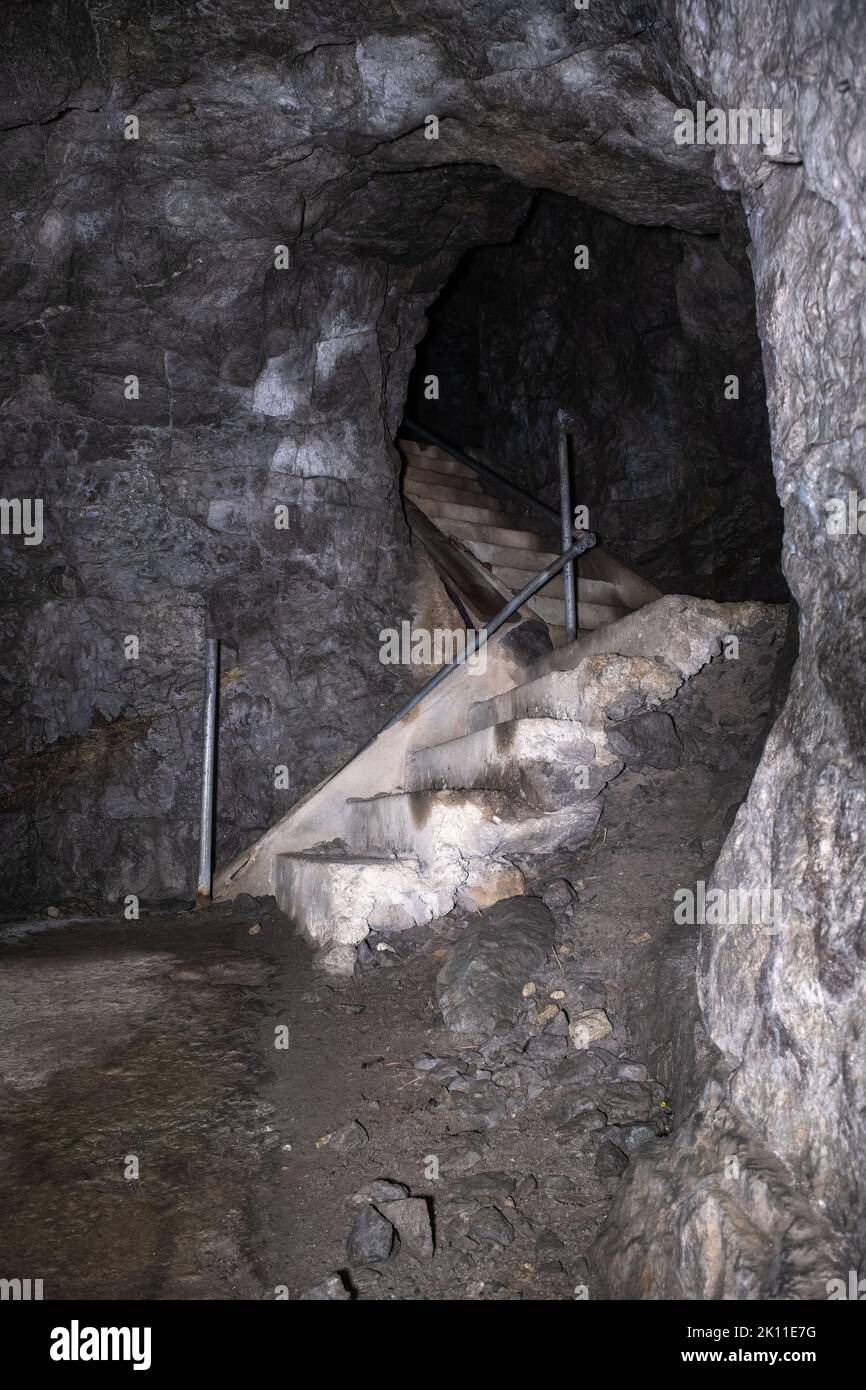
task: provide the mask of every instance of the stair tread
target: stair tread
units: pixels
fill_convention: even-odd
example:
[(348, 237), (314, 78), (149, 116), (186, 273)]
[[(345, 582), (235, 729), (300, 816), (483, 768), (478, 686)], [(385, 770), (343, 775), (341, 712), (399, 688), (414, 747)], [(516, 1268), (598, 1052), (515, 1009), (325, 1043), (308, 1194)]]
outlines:
[[(525, 561), (527, 557), (526, 549), (499, 545), (494, 542), (487, 542), (478, 540), (471, 547), (477, 558), (486, 564), (490, 565), (495, 573), (497, 564), (502, 562), (503, 558), (510, 559), (516, 558)], [(537, 563), (539, 569), (551, 564), (558, 557), (556, 552), (546, 550), (538, 551), (534, 550), (531, 552), (533, 564)], [(529, 576), (533, 576), (538, 572), (537, 568), (526, 571)]]
[[(492, 524), (487, 524), (480, 528), (473, 524), (456, 519), (442, 517), (443, 524), (441, 528), (449, 533), (455, 533), (462, 539), (467, 539), (471, 549), (476, 548), (473, 543), (482, 545), (488, 543), (499, 544), (532, 552), (534, 556), (539, 553), (546, 554), (543, 548), (545, 544), (542, 538), (535, 533), (506, 527), (499, 527)], [(541, 561), (539, 567), (543, 567), (545, 562)]]
[(479, 523), (497, 527), (509, 519), (496, 506), (492, 508), (461, 503), (435, 498), (422, 497), (416, 494), (408, 493), (418, 507), (433, 520), (451, 520)]
[(404, 493), (416, 498), (453, 502), (463, 505), (481, 507), (491, 510), (502, 510), (502, 505), (494, 496), (478, 491), (434, 484), (419, 483), (408, 478), (404, 483)]
[(413, 464), (407, 463), (404, 470), (404, 483), (423, 487), (432, 486), (441, 486), (462, 491), (482, 493), (483, 489), (482, 483), (476, 478), (424, 468), (417, 468)]
[(355, 852), (334, 850), (327, 852), (318, 852), (311, 849), (302, 851), (284, 851), (274, 857), (308, 861), (312, 863), (329, 864), (349, 864), (392, 865), (396, 863), (414, 863), (412, 855), (391, 853), (378, 855), (360, 854)]
[[(517, 715), (516, 717), (502, 721), (498, 725), (469, 730), (436, 743), (413, 748), (407, 753), (407, 759), (411, 762), (428, 753), (434, 753), (453, 745), (462, 744), (472, 741), (480, 745), (490, 741), (491, 736), (496, 737), (495, 730), (500, 730), (507, 727), (513, 729), (520, 725), (532, 726), (532, 732), (540, 731), (542, 725), (550, 726), (549, 732), (561, 734), (567, 737), (575, 735), (575, 724), (583, 731), (584, 727), (578, 720), (567, 720), (551, 716), (539, 716)], [(455, 787), (440, 790), (461, 790)]]
[[(622, 606), (615, 586), (607, 581), (587, 579), (579, 575), (577, 580), (578, 602), (607, 603), (614, 607)], [(492, 570), (494, 575), (508, 585), (516, 593), (529, 582), (535, 572), (524, 567), (513, 566), (509, 567), (493, 565)], [(563, 597), (564, 581), (561, 574), (554, 577), (542, 591), (543, 597)]]
[(414, 466), (422, 468), (432, 467), (437, 471), (474, 478), (478, 476), (475, 471), (433, 446), (424, 447), (411, 441), (397, 440), (398, 448), (408, 463), (411, 462)]

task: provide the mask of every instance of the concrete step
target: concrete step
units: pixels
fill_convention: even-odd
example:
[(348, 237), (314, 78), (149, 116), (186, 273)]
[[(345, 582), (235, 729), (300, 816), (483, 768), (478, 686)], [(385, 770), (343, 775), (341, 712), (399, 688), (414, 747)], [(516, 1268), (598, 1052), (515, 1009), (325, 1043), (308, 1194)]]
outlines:
[(479, 492), (448, 485), (417, 483), (407, 479), (404, 483), (404, 492), (420, 505), (427, 500), (456, 503), (462, 505), (484, 508), (504, 515), (502, 504), (493, 496)]
[[(458, 789), (439, 791), (398, 792), (350, 801), (345, 839), (353, 852), (363, 853), (387, 844), (396, 854), (417, 856), (427, 873), (441, 873), (444, 859), (446, 872), (451, 871), (448, 862), (458, 856), (475, 885), (472, 890), (476, 903), (480, 895), (491, 902), (490, 868), (504, 855), (550, 851), (572, 835), (579, 824), (589, 824), (588, 807), (601, 809), (601, 802), (582, 803), (556, 812), (536, 813), (498, 790)], [(492, 886), (499, 895), (505, 883), (503, 867), (498, 866)]]
[(493, 508), (473, 506), (430, 498), (413, 496), (413, 499), (425, 514), (438, 522), (446, 520), (469, 523), (475, 528), (478, 526), (499, 528), (509, 519), (495, 504)]
[(630, 610), (619, 606), (590, 603), (581, 601), (578, 607), (577, 617), (580, 630), (585, 631), (593, 630), (617, 622), (628, 614)]
[(446, 893), (425, 882), (418, 860), (384, 857), (309, 852), (282, 854), (275, 857), (273, 879), (275, 896), (279, 905), (305, 935), (323, 946), (357, 943), (372, 929), (401, 929), (426, 923), (450, 908)]
[[(581, 576), (578, 580), (578, 599), (582, 602), (591, 602), (619, 606), (621, 602), (614, 586), (608, 582), (586, 579)], [(534, 571), (521, 567), (507, 567), (493, 566), (493, 574), (509, 586), (514, 592), (518, 592), (533, 576)], [(544, 597), (564, 598), (564, 582), (561, 574), (550, 581), (543, 590)]]
[(415, 485), (425, 488), (431, 486), (458, 489), (462, 492), (482, 493), (483, 489), (480, 480), (427, 469), (407, 465), (403, 472), (404, 486)]
[(425, 868), (416, 855), (388, 855), (388, 838), (410, 842), (407, 826), (399, 824), (399, 815), (376, 815), (369, 807), (392, 799), (382, 796), (370, 802), (351, 803), (371, 824), (363, 839), (378, 851), (374, 854), (314, 851), (276, 855), (273, 879), (275, 897), (280, 907), (302, 932), (322, 949), (335, 945), (352, 945), (364, 939), (371, 930), (401, 930), (426, 923), (451, 911), (456, 903), (477, 911), (501, 899), (523, 893), (525, 885), (522, 872), (506, 860), (493, 857), (481, 839), (476, 854), (464, 819), (464, 844), (460, 852), (455, 845), (429, 837), (430, 862)]
[[(514, 567), (517, 561), (529, 578), (535, 575), (538, 571), (558, 558), (556, 552), (550, 550), (532, 551), (531, 562), (534, 566), (537, 562), (538, 569), (525, 569), (528, 557), (524, 548), (504, 546), (481, 540), (469, 542), (469, 547), (478, 559), (492, 567), (496, 574), (497, 568)], [(523, 581), (528, 582), (528, 578)]]
[(499, 790), (539, 812), (549, 812), (593, 800), (599, 791), (624, 764), (608, 749), (602, 731), (577, 721), (540, 718), (519, 719), (474, 731), (450, 741), (408, 753), (406, 763), (407, 790), (417, 791), (450, 788), (485, 788)]
[(468, 717), (469, 730), (475, 731), (520, 719), (551, 718), (561, 720), (578, 720), (584, 723), (619, 722), (674, 697), (682, 682), (681, 675), (663, 662), (642, 657), (627, 657), (611, 654), (579, 658), (572, 669), (554, 670), (491, 698), (472, 704)]
[[(621, 607), (591, 603), (581, 600), (578, 606), (578, 621), (580, 629), (589, 631), (617, 621), (629, 611)], [(546, 596), (546, 589), (527, 601), (527, 607), (549, 625), (564, 628), (564, 599)]]
[(407, 464), (417, 468), (429, 469), (436, 472), (478, 480), (478, 474), (472, 469), (449, 456), (434, 446), (424, 446), (411, 441), (399, 440), (398, 447)]
[(546, 622), (561, 626), (564, 621), (564, 599), (548, 596), (546, 588), (527, 601), (527, 607), (539, 616)]
[[(511, 529), (484, 523), (480, 528), (476, 523), (443, 517), (439, 528), (447, 534), (455, 535), (468, 546), (479, 558), (483, 558), (477, 550), (476, 545), (492, 545), (514, 549), (533, 552), (533, 564), (537, 553), (545, 554), (546, 541), (534, 533), (522, 530)], [(547, 561), (542, 559), (539, 563), (539, 568), (543, 568)]]

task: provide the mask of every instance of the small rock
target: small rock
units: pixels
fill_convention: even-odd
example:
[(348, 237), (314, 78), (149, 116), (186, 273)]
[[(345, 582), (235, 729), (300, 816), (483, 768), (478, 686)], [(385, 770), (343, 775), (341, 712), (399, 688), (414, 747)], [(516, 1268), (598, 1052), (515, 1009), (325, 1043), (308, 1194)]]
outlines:
[(572, 1053), (558, 1067), (553, 1078), (556, 1084), (565, 1087), (580, 1086), (584, 1088), (593, 1084), (605, 1070), (605, 1059), (597, 1053), (586, 1050), (576, 1054)]
[(437, 998), (446, 1027), (451, 1031), (488, 1037), (516, 1023), (524, 1007), (521, 994), (523, 985), (544, 965), (555, 935), (555, 923), (539, 898), (519, 896), (503, 900), (486, 909), (457, 938), (437, 978)]
[(558, 1005), (554, 1003), (550, 1003), (536, 1013), (532, 1021), (533, 1031), (540, 1031), (544, 1029), (556, 1018), (560, 1011)]
[(431, 1070), (443, 1064), (441, 1059), (428, 1055), (418, 1058), (414, 1064), (414, 1070), (423, 1072)]
[(559, 1009), (555, 1016), (547, 1026), (544, 1033), (549, 1036), (562, 1037), (567, 1037), (568, 1033), (569, 1021), (568, 1016), (564, 1010)]
[(648, 1080), (648, 1071), (645, 1065), (632, 1062), (623, 1062), (617, 1067), (615, 1075), (618, 1080), (629, 1081), (644, 1083)]
[(381, 1204), (381, 1213), (395, 1228), (400, 1239), (400, 1248), (421, 1260), (430, 1260), (434, 1252), (434, 1242), (428, 1204), (424, 1198), (407, 1198)]
[(560, 1236), (550, 1229), (542, 1230), (536, 1240), (536, 1251), (540, 1257), (554, 1255), (565, 1249), (564, 1242)]
[(590, 1044), (610, 1035), (613, 1031), (613, 1027), (604, 1009), (591, 1009), (578, 1014), (570, 1023), (568, 1031), (571, 1042), (575, 1049), (580, 1050), (586, 1049)]
[(526, 1046), (525, 1055), (535, 1060), (561, 1061), (567, 1054), (568, 1043), (565, 1037), (553, 1035), (548, 1031), (541, 1035), (530, 1039)]
[(482, 1163), (482, 1154), (483, 1144), (480, 1136), (459, 1136), (441, 1141), (437, 1146), (440, 1174), (447, 1177), (470, 1173)]
[(650, 1125), (640, 1122), (609, 1128), (606, 1134), (607, 1139), (630, 1156), (640, 1150), (643, 1146), (659, 1137), (654, 1129)]
[(593, 1132), (605, 1128), (607, 1122), (605, 1117), (598, 1109), (592, 1100), (578, 1093), (564, 1096), (558, 1103), (555, 1110), (555, 1122), (558, 1128), (568, 1128), (580, 1133)]
[(492, 1081), (467, 1081), (465, 1086), (451, 1092), (452, 1105), (456, 1114), (463, 1120), (483, 1129), (493, 1128), (505, 1118), (505, 1097)]
[(394, 1247), (395, 1232), (390, 1222), (372, 1205), (365, 1205), (358, 1212), (354, 1220), (347, 1242), (347, 1259), (350, 1265), (366, 1265), (382, 1262), (390, 1258)]
[(331, 975), (343, 977), (349, 977), (353, 975), (357, 959), (356, 946), (336, 943), (318, 952), (314, 960), (314, 967), (319, 970)]
[(506, 1173), (493, 1171), (463, 1178), (452, 1184), (451, 1192), (453, 1196), (464, 1199), (472, 1199), (493, 1198), (503, 1201), (514, 1194), (517, 1184), (517, 1178)]
[(357, 1207), (371, 1203), (378, 1206), (386, 1203), (398, 1201), (409, 1196), (409, 1189), (402, 1184), (384, 1179), (378, 1179), (367, 1183), (349, 1198), (351, 1205)]
[(495, 1207), (482, 1207), (470, 1220), (467, 1227), (467, 1234), (480, 1245), (507, 1247), (514, 1241), (514, 1229), (505, 1216)]
[(561, 989), (558, 989), (551, 992), (549, 998), (554, 1001), (561, 1001), (565, 999), (566, 995), (565, 991)]
[(652, 1096), (646, 1088), (635, 1082), (622, 1081), (608, 1084), (599, 1100), (599, 1105), (604, 1111), (611, 1126), (649, 1119), (652, 1109)]
[(316, 1147), (327, 1145), (337, 1152), (342, 1153), (351, 1152), (365, 1145), (369, 1139), (368, 1131), (357, 1121), (351, 1121), (338, 1130), (324, 1137)]
[(249, 935), (257, 935), (261, 933), (261, 922), (256, 922), (249, 927), (248, 932)]
[(521, 993), (524, 998), (529, 998), (534, 996), (537, 992), (537, 985), (533, 982), (527, 982), (523, 987)]
[(564, 878), (556, 879), (544, 889), (541, 896), (546, 907), (554, 914), (565, 912), (575, 904), (577, 896), (570, 882)]
[(606, 1139), (599, 1148), (596, 1158), (594, 1169), (597, 1176), (618, 1178), (624, 1173), (630, 1161), (624, 1152)]
[(549, 1175), (542, 1177), (539, 1181), (539, 1191), (542, 1195), (558, 1197), (569, 1197), (575, 1193), (575, 1181), (566, 1175)]
[(60, 918), (60, 910), (56, 905), (51, 905), (46, 908), (46, 915), (51, 918)]
[(328, 1276), (319, 1283), (307, 1290), (299, 1296), (300, 1301), (344, 1301), (351, 1300), (351, 1296), (339, 1275), (335, 1273)]

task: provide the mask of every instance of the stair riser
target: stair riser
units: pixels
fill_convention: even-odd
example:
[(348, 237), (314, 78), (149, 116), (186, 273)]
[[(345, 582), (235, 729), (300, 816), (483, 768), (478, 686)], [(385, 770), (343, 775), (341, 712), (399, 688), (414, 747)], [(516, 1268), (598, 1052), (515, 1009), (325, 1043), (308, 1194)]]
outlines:
[(673, 697), (682, 682), (680, 676), (664, 664), (641, 658), (631, 658), (594, 656), (585, 659), (575, 669), (550, 673), (491, 699), (478, 702), (469, 710), (469, 729), (477, 731), (519, 719), (549, 718), (559, 720), (577, 720), (584, 723), (604, 721), (618, 722), (650, 709)]
[[(622, 606), (617, 596), (617, 592), (613, 585), (598, 581), (587, 580), (580, 577), (577, 584), (577, 598), (579, 603), (593, 603), (616, 608)], [(533, 576), (533, 571), (523, 568), (493, 566), (494, 575), (516, 592), (526, 585)], [(543, 588), (542, 597), (564, 599), (564, 581), (560, 573)]]
[(415, 470), (408, 470), (404, 475), (404, 491), (408, 494), (430, 497), (441, 500), (494, 508), (499, 505), (497, 499), (483, 492), (479, 486), (471, 487), (466, 479), (466, 486), (461, 485), (457, 486), (442, 475), (431, 474), (426, 478)]
[(307, 937), (318, 945), (353, 944), (363, 939), (371, 929), (398, 930), (427, 923), (451, 907), (447, 893), (425, 884), (418, 869), (397, 860), (362, 867), (353, 862), (344, 863), (324, 858), (317, 862), (312, 857), (281, 855), (275, 859), (273, 880), (275, 896), (280, 907)]
[(440, 521), (449, 520), (470, 523), (474, 526), (493, 527), (501, 527), (507, 523), (507, 517), (500, 510), (473, 506), (430, 498), (422, 498), (414, 494), (410, 494), (424, 513), (431, 518)]
[(407, 757), (407, 785), (413, 790), (453, 787), (498, 789), (536, 811), (547, 812), (592, 800), (623, 764), (606, 748), (602, 735), (594, 736), (579, 722), (533, 719), (489, 727), (442, 745), (413, 752)]
[[(477, 539), (468, 546), (480, 561), (486, 564), (491, 565), (496, 573), (497, 568), (521, 566), (525, 569), (528, 558), (526, 548), (508, 547)], [(528, 572), (524, 584), (540, 569), (553, 562), (557, 557), (557, 553), (547, 550), (531, 552), (531, 564), (538, 567)]]
[(379, 854), (390, 849), (397, 855), (412, 855), (419, 860), (425, 873), (441, 872), (442, 862), (455, 856), (492, 861), (497, 856), (554, 849), (580, 826), (594, 825), (601, 811), (601, 800), (571, 805), (553, 814), (534, 815), (499, 792), (482, 790), (398, 793), (351, 803), (343, 838), (351, 854)]
[(401, 441), (399, 449), (408, 466), (477, 481), (479, 476), (475, 471), (433, 448), (423, 452)]
[[(480, 532), (477, 523), (462, 522), (451, 518), (442, 517), (440, 528), (447, 534), (456, 536), (474, 552), (479, 558), (483, 558), (478, 547), (490, 545), (520, 550), (525, 554), (529, 552), (533, 554), (533, 563), (537, 552), (543, 554), (545, 543), (541, 537), (529, 532), (498, 527), (492, 524), (486, 524)], [(539, 568), (543, 568), (546, 562), (543, 558), (539, 563)]]

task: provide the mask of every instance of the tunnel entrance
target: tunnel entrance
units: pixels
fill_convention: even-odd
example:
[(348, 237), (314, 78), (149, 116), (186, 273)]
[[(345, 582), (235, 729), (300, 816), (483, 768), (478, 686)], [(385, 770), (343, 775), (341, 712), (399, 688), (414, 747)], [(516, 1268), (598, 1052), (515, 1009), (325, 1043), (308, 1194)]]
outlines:
[[(553, 509), (559, 508), (556, 415), (563, 410), (569, 420), (572, 502), (586, 508), (589, 526), (610, 553), (663, 593), (684, 593), (725, 601), (751, 599), (784, 603), (789, 595), (781, 569), (782, 514), (772, 474), (766, 398), (745, 229), (735, 224), (716, 236), (630, 224), (560, 195), (539, 193), (511, 243), (469, 251), (428, 311), (428, 331), (419, 346), (407, 393), (406, 417), (481, 458), (495, 471)], [(484, 476), (483, 493), (497, 492), (495, 480)], [(480, 488), (463, 469), (466, 490)], [(516, 499), (502, 495), (514, 515)]]

